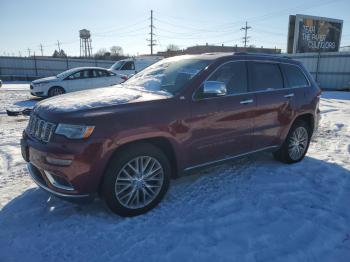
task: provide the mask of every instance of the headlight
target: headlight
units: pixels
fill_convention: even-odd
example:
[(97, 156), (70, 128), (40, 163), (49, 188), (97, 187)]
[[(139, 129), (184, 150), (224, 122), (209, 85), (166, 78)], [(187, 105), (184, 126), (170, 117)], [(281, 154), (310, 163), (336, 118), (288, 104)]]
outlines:
[(43, 81), (45, 82), (33, 83), (31, 84), (36, 87), (40, 87), (50, 83), (53, 81)]
[(58, 124), (58, 125), (55, 132), (57, 134), (59, 134), (71, 139), (77, 139), (88, 138), (92, 133), (94, 129), (94, 126), (77, 125), (65, 124)]

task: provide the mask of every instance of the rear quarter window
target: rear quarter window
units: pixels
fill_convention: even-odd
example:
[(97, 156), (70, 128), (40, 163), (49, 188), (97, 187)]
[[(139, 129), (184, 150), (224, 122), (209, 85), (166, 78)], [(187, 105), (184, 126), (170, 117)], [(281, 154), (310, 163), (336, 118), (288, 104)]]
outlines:
[(309, 86), (309, 83), (301, 69), (297, 66), (295, 65), (285, 64), (281, 64), (281, 66), (287, 82), (287, 86), (290, 88), (294, 88), (303, 87)]

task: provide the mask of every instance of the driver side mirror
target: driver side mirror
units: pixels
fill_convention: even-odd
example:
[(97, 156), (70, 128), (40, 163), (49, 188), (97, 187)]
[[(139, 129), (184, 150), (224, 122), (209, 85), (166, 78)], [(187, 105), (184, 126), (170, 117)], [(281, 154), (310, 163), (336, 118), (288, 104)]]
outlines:
[(216, 81), (205, 81), (203, 87), (203, 95), (207, 97), (223, 96), (227, 94), (226, 84), (224, 82)]

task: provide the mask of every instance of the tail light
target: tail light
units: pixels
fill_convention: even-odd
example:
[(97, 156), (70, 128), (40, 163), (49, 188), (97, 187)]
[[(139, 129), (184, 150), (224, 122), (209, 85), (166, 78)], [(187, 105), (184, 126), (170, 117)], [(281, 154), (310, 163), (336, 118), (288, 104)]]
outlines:
[(121, 76), (121, 80), (122, 78), (124, 83), (127, 79), (128, 81), (128, 77), (126, 76)]

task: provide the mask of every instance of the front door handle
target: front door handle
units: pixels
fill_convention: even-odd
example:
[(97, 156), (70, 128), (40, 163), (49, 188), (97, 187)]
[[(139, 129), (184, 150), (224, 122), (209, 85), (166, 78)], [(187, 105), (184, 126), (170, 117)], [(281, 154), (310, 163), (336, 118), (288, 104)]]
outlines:
[(294, 93), (291, 93), (283, 96), (286, 98), (289, 98), (294, 97)]
[(249, 104), (254, 102), (254, 100), (252, 99), (246, 99), (248, 100), (244, 100), (240, 101), (240, 104)]

